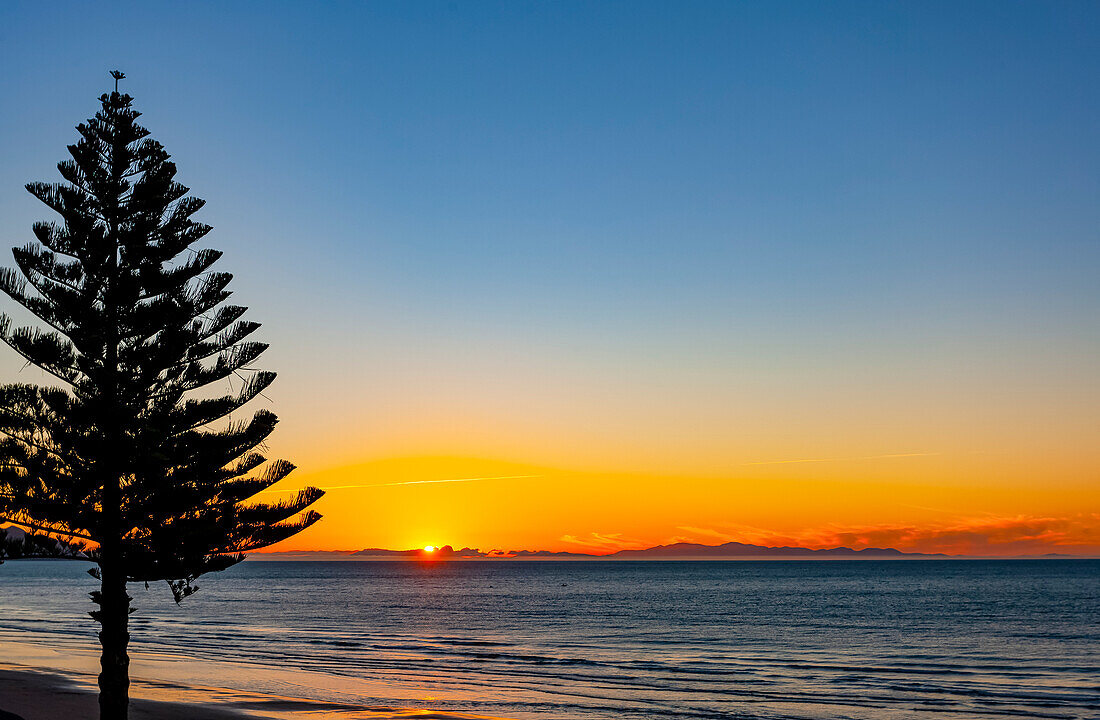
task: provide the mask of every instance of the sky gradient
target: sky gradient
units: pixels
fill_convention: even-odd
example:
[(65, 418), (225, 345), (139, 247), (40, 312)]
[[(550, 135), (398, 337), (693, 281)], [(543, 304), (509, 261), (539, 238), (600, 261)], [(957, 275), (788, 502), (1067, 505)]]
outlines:
[[(260, 364), (281, 377), (267, 394), (282, 420), (269, 451), (301, 466), (281, 487), (333, 487), (317, 507), (327, 518), (280, 549), (453, 546), (606, 550), (684, 540), (867, 546), (987, 554), (1100, 551), (1100, 74), (1100, 7), (1093, 3), (568, 3), (276, 3), (61, 3), (6, 3), (0, 10), (0, 246), (22, 246), (49, 212), (21, 188), (29, 180), (57, 180), (55, 165), (119, 67), (145, 123), (178, 162), (180, 179), (209, 203), (198, 218), (216, 227), (204, 244), (227, 251), (217, 268), (237, 274), (231, 287), (272, 346)], [(40, 380), (3, 352), (2, 379)]]

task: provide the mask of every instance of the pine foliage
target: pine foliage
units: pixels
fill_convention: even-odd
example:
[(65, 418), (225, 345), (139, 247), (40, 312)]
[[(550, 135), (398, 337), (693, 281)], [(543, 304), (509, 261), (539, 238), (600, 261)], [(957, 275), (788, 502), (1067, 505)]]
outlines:
[(44, 534), (30, 533), (14, 528), (0, 528), (0, 565), (6, 559), (38, 559), (42, 558), (57, 559), (87, 559), (83, 552), (84, 546), (79, 543), (66, 543)]
[(26, 189), (61, 217), (61, 222), (37, 222), (32, 229), (37, 241), (14, 250), (16, 269), (0, 269), (0, 290), (40, 320), (39, 326), (20, 327), (6, 314), (0, 315), (0, 338), (21, 356), (56, 379), (56, 387), (15, 384), (0, 387), (0, 520), (37, 532), (91, 543), (89, 555), (102, 563), (109, 550), (129, 581), (168, 580), (178, 601), (195, 590), (195, 578), (240, 562), (246, 552), (279, 542), (313, 524), (320, 516), (309, 508), (323, 493), (312, 487), (283, 502), (257, 502), (254, 496), (286, 477), (294, 466), (282, 460), (268, 462), (259, 451), (278, 420), (267, 408), (244, 415), (242, 408), (269, 387), (276, 374), (254, 369), (253, 364), (267, 346), (251, 339), (259, 324), (241, 319), (246, 308), (226, 303), (231, 274), (211, 270), (222, 253), (211, 249), (192, 249), (212, 228), (192, 219), (205, 204), (175, 179), (176, 168), (163, 148), (140, 124), (130, 96), (116, 91), (100, 97), (102, 107), (95, 117), (77, 127), (80, 139), (68, 148), (71, 158), (57, 164), (64, 183), (31, 183)]

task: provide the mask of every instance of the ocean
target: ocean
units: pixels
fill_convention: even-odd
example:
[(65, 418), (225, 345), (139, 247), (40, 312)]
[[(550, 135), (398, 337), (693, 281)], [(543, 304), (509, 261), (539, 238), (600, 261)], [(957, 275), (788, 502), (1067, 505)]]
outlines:
[[(281, 709), (320, 710), (323, 717), (376, 717), (383, 708), (420, 708), (490, 717), (571, 720), (642, 718), (749, 718), (892, 720), (912, 718), (1100, 718), (1100, 560), (921, 560), (917, 561), (623, 562), (266, 562), (250, 560), (226, 572), (199, 579), (200, 591), (177, 608), (164, 586), (132, 586), (133, 675), (156, 687), (223, 688), (218, 697), (263, 710), (263, 697), (282, 699)], [(0, 638), (9, 662), (92, 670), (96, 643), (87, 592), (95, 585), (80, 562), (18, 561), (0, 565)]]

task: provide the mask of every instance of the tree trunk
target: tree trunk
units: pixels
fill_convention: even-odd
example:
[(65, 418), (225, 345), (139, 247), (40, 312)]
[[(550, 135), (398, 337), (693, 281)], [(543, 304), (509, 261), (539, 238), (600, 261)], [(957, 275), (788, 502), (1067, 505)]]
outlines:
[[(112, 301), (118, 268), (120, 247), (115, 231), (118, 225), (115, 217), (108, 217), (109, 236), (115, 239), (111, 260), (111, 272), (105, 295), (108, 342), (106, 346), (104, 367), (107, 371), (103, 385), (103, 446), (106, 451), (102, 476), (104, 480), (101, 525), (102, 536), (99, 564), (101, 575), (100, 619), (101, 669), (98, 682), (100, 690), (100, 720), (127, 720), (129, 699), (128, 620), (131, 600), (126, 591), (127, 573), (122, 550), (122, 490), (119, 462), (123, 455), (119, 386), (118, 347), (120, 343), (117, 306)], [(118, 182), (124, 170), (116, 163), (111, 164), (111, 175)], [(116, 197), (111, 214), (119, 207)]]
[(102, 557), (100, 562), (101, 578), (101, 592), (99, 614), (101, 629), (99, 636), (102, 648), (101, 661), (101, 672), (98, 680), (99, 688), (100, 720), (127, 720), (129, 696), (128, 619), (130, 612), (130, 598), (126, 591), (126, 576), (117, 558)]

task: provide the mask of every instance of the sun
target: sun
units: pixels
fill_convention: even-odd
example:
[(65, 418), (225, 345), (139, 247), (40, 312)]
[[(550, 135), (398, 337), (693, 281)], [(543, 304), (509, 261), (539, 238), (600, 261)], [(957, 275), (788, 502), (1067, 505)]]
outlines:
[(424, 546), (423, 551), (427, 553), (433, 553), (437, 550), (436, 546), (432, 545), (428, 545)]

